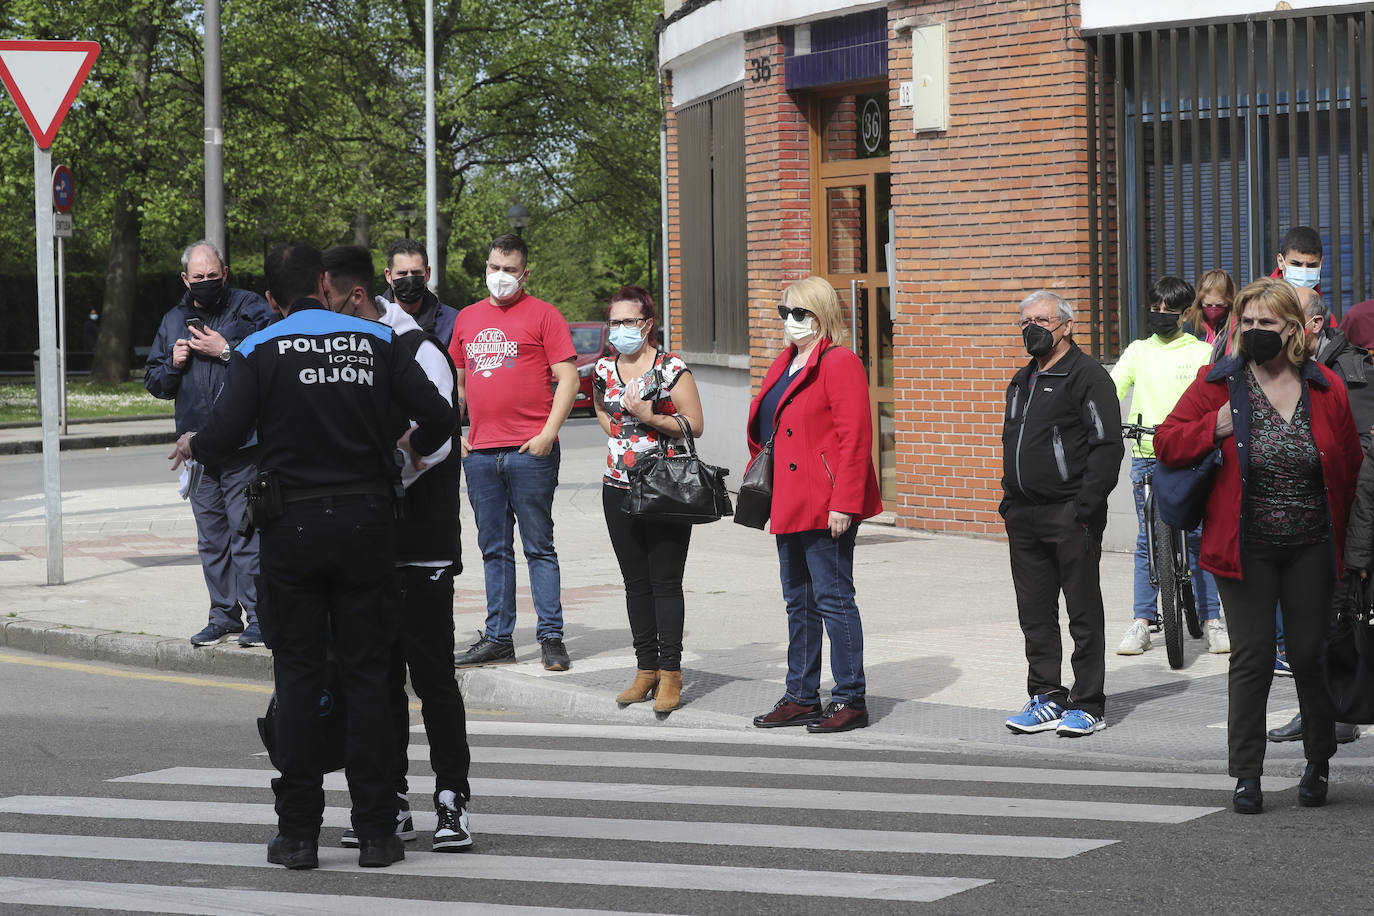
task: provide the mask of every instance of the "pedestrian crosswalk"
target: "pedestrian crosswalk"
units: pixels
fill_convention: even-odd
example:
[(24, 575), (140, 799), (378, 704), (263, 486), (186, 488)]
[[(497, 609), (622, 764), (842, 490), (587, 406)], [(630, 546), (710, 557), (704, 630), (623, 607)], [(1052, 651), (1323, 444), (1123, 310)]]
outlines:
[[(665, 911), (663, 894), (674, 893), (672, 912), (764, 912), (763, 902), (792, 901), (777, 911), (828, 913), (883, 901), (913, 907), (994, 886), (1010, 863), (1070, 860), (1131, 840), (1144, 827), (1176, 829), (1214, 813), (1232, 782), (1221, 775), (945, 762), (855, 742), (843, 745), (749, 731), (473, 721), (473, 853), (433, 854), (420, 842), (380, 878), (357, 869), (355, 852), (337, 847), (337, 831), (349, 825), (344, 775), (329, 774), (318, 872), (288, 874), (265, 862), (265, 842), (275, 824), (268, 763), (249, 746), (236, 767), (177, 766), (109, 776), (98, 794), (0, 796), (0, 910), (20, 906), (167, 913), (593, 913), (596, 907), (548, 906), (548, 887), (583, 888), (581, 901), (614, 904), (613, 911)], [(422, 833), (434, 829), (434, 816), (420, 800), (433, 791), (433, 778), (423, 775), (426, 747), (411, 747), (415, 825)], [(79, 868), (46, 870), (17, 875), (19, 865), (50, 860), (87, 863)], [(860, 854), (873, 856), (873, 868), (796, 867), (815, 862), (850, 862)], [(187, 868), (209, 869), (218, 886), (185, 886)], [(210, 840), (192, 829), (205, 823), (219, 827)], [(1266, 788), (1285, 789), (1292, 780), (1273, 779)], [(1068, 787), (1092, 787), (1083, 798)], [(741, 902), (722, 908), (722, 895)]]

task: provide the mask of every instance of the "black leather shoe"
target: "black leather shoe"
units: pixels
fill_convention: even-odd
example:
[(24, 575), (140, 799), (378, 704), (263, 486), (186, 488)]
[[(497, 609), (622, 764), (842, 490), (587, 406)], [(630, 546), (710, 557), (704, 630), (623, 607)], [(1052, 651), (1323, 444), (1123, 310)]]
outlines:
[(1260, 779), (1256, 777), (1238, 779), (1232, 803), (1234, 812), (1240, 814), (1257, 814), (1263, 811), (1263, 796), (1260, 786)]
[(383, 838), (377, 839), (359, 838), (359, 856), (358, 863), (360, 867), (369, 868), (386, 867), (405, 858), (403, 841), (398, 836), (392, 834)]
[(1329, 781), (1329, 762), (1324, 761), (1319, 762), (1309, 761), (1298, 786), (1298, 800), (1301, 807), (1320, 807), (1326, 804)]
[(293, 839), (278, 835), (269, 842), (267, 849), (267, 863), (281, 865), (294, 870), (313, 869), (318, 867), (318, 843), (312, 840)]
[(1270, 742), (1284, 742), (1302, 740), (1302, 717), (1300, 712), (1292, 718), (1288, 723), (1282, 726), (1268, 731), (1267, 736)]
[(1359, 738), (1361, 733), (1358, 724), (1337, 722), (1335, 726), (1335, 739), (1336, 743), (1341, 744), (1351, 743)]

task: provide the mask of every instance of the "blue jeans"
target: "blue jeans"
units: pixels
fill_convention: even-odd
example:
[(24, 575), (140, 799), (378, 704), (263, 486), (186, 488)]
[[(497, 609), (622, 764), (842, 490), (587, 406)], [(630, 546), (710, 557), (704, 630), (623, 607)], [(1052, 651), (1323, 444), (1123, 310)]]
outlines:
[(822, 625), (831, 643), (830, 667), (836, 683), (830, 697), (833, 702), (865, 706), (866, 686), (862, 657), (863, 637), (853, 578), (853, 557), (858, 524), (854, 524), (840, 538), (832, 538), (828, 529), (777, 535), (777, 539), (783, 597), (787, 608), (789, 641), (786, 699), (809, 706), (819, 702)]
[[(1135, 553), (1134, 576), (1134, 618), (1155, 621), (1159, 589), (1150, 585), (1144, 510), (1143, 477), (1154, 469), (1155, 459), (1132, 456), (1130, 474), (1138, 523), (1138, 535)], [(1200, 621), (1220, 618), (1220, 605), (1214, 577), (1199, 566), (1201, 525), (1187, 536), (1187, 548), (1192, 577), (1192, 585)]]
[(560, 572), (553, 537), (552, 502), (558, 479), (560, 448), (556, 442), (548, 455), (541, 457), (512, 448), (473, 450), (463, 461), (469, 499), (474, 514), (483, 562), (487, 602), (486, 637), (498, 641), (512, 641), (516, 618), (516, 584), (514, 550), (514, 527), (517, 521), (529, 572), (530, 588), (538, 620), (536, 634), (539, 640), (563, 637)]

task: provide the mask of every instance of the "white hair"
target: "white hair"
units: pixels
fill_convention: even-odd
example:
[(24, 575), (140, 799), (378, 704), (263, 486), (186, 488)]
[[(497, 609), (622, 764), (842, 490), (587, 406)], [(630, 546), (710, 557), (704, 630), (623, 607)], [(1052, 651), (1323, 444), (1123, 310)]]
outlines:
[(222, 270), (227, 267), (223, 256), (215, 244), (207, 239), (202, 239), (192, 243), (184, 249), (181, 260), (183, 272), (187, 272), (189, 267), (189, 261), (192, 254), (197, 248), (209, 248), (216, 258)]
[(1045, 301), (1055, 305), (1061, 322), (1073, 320), (1073, 307), (1065, 298), (1050, 290), (1043, 289), (1033, 292), (1020, 302), (1019, 313), (1023, 315), (1027, 308), (1039, 302)]

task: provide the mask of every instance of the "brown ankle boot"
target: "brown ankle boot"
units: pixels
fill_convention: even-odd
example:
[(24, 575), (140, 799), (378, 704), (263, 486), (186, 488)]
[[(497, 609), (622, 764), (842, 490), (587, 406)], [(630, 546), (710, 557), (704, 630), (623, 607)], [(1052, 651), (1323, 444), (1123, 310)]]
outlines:
[(660, 674), (659, 670), (650, 670), (638, 669), (632, 685), (616, 697), (616, 702), (622, 705), (627, 705), (648, 700), (659, 682)]
[(682, 674), (680, 670), (672, 671), (659, 671), (659, 681), (655, 695), (654, 712), (669, 712), (679, 707), (682, 687)]

